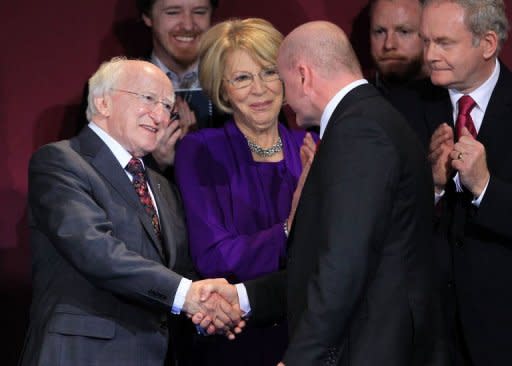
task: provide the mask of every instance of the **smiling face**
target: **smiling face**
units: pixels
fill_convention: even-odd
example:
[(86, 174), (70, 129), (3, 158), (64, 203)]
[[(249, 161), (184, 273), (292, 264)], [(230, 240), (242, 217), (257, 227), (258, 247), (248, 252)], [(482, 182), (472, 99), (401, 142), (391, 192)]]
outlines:
[(153, 151), (156, 147), (158, 138), (169, 122), (169, 115), (162, 103), (150, 104), (146, 103), (137, 95), (121, 91), (126, 90), (137, 93), (157, 96), (159, 100), (173, 101), (173, 90), (170, 80), (156, 67), (146, 62), (133, 61), (127, 64), (113, 90), (103, 97), (96, 100), (98, 110), (103, 118), (98, 124), (113, 138), (135, 157), (141, 157)]
[(200, 39), (203, 33), (210, 28), (211, 21), (212, 9), (209, 0), (157, 0), (151, 10), (150, 16), (143, 15), (143, 19), (146, 25), (152, 28), (153, 38), (153, 45), (154, 51), (158, 58), (171, 69), (176, 72), (181, 71), (178, 69), (186, 69), (196, 62), (198, 57), (198, 48)]
[[(262, 65), (256, 61), (245, 50), (234, 50), (227, 55), (222, 90), (223, 98), (228, 101), (233, 111), (234, 120), (242, 131), (254, 131), (254, 132), (267, 130), (273, 127), (277, 124), (277, 119), (283, 100), (283, 89), (281, 79), (266, 82), (262, 81), (258, 75), (263, 69), (273, 69), (275, 65), (266, 64)], [(238, 89), (225, 79), (233, 80), (242, 74), (246, 75), (247, 73), (252, 74), (254, 79), (251, 85)]]
[(373, 7), (370, 22), (371, 53), (377, 69), (384, 80), (393, 81), (404, 81), (416, 78), (421, 75), (422, 68), (423, 46), (419, 33), (421, 17), (421, 5), (419, 0), (377, 0)]
[(465, 24), (465, 10), (459, 5), (452, 2), (434, 2), (424, 7), (421, 26), (421, 33), (424, 43), (425, 61), (431, 70), (431, 79), (433, 84), (458, 90), (464, 93), (469, 93), (483, 83), (492, 73), (495, 63), (493, 57), (489, 58), (484, 41), (475, 39), (472, 33)]

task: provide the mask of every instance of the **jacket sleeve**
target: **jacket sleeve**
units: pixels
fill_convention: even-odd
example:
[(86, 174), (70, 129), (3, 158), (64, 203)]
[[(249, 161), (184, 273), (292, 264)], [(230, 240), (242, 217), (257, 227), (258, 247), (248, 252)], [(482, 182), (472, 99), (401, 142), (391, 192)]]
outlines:
[(145, 246), (151, 245), (146, 236), (141, 223), (131, 207), (120, 197), (114, 194), (100, 174), (76, 152), (67, 145), (60, 143), (45, 146), (33, 155), (29, 168), (29, 205), (31, 228), (40, 241), (48, 242), (62, 259), (94, 285), (116, 295), (163, 309), (170, 309), (178, 286), (182, 277), (169, 269), (160, 261), (148, 254)]

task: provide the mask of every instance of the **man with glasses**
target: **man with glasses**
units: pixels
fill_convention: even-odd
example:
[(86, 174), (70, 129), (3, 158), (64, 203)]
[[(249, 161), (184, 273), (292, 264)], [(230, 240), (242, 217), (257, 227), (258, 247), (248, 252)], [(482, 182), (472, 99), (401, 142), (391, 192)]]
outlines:
[(155, 149), (159, 136), (169, 123), (174, 103), (173, 89), (170, 80), (156, 67), (149, 62), (115, 59), (103, 64), (90, 79), (87, 114), (89, 123), (77, 137), (44, 146), (32, 156), (29, 171), (29, 203), (33, 265), (33, 292), (30, 325), (20, 365), (90, 365), (94, 364), (131, 365), (163, 365), (167, 356), (170, 365), (176, 357), (168, 348), (170, 334), (172, 351), (177, 351), (180, 335), (174, 334), (178, 329), (168, 326), (178, 318), (170, 314), (205, 312), (220, 326), (237, 324), (240, 312), (218, 297), (203, 303), (198, 296), (203, 282), (192, 282), (188, 279), (195, 277), (189, 258), (182, 209), (174, 187), (165, 179), (144, 165), (141, 158)]

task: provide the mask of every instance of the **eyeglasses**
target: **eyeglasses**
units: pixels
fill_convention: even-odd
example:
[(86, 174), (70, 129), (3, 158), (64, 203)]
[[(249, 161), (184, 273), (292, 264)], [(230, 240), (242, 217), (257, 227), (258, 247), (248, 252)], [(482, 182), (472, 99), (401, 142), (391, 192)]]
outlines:
[(151, 108), (155, 108), (158, 103), (162, 104), (166, 113), (171, 120), (178, 119), (174, 116), (177, 114), (174, 110), (174, 103), (168, 100), (163, 99), (159, 99), (155, 94), (149, 92), (145, 93), (139, 93), (131, 91), (121, 89), (111, 88), (111, 90), (130, 94), (135, 96), (145, 105)]
[(238, 89), (245, 88), (253, 84), (255, 76), (259, 76), (260, 80), (264, 82), (271, 82), (280, 79), (280, 77), (276, 67), (272, 67), (268, 68), (262, 69), (259, 73), (255, 74), (247, 72), (239, 72), (235, 73), (232, 79), (224, 79), (228, 82), (235, 88)]

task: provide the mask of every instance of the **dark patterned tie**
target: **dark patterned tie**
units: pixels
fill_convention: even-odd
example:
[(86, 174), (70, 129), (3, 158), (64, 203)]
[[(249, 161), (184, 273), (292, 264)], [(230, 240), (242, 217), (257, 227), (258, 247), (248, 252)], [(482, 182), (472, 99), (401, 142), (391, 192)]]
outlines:
[(458, 114), (456, 122), (456, 132), (457, 140), (460, 138), (462, 129), (464, 127), (466, 127), (473, 137), (476, 138), (477, 132), (470, 114), (471, 110), (475, 107), (476, 103), (469, 95), (463, 95), (458, 101)]
[(127, 165), (126, 169), (133, 177), (132, 183), (138, 196), (140, 201), (144, 208), (147, 214), (151, 217), (152, 225), (158, 238), (161, 240), (161, 234), (159, 220), (149, 192), (146, 178), (146, 174), (143, 166), (140, 160), (135, 158), (132, 158)]

